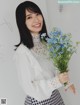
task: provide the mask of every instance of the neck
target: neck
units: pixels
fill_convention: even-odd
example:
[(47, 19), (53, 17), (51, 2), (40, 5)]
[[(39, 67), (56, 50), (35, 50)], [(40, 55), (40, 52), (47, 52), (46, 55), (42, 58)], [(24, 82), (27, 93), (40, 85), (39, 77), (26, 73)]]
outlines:
[(34, 35), (32, 33), (32, 37), (34, 45), (40, 43), (40, 34)]

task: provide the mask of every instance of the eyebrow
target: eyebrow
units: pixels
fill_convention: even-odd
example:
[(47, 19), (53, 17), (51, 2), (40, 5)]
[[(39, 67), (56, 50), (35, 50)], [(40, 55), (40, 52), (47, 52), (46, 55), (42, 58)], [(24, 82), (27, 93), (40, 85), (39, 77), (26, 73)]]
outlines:
[(27, 17), (32, 15), (33, 14), (29, 14), (27, 15), (25, 16)]

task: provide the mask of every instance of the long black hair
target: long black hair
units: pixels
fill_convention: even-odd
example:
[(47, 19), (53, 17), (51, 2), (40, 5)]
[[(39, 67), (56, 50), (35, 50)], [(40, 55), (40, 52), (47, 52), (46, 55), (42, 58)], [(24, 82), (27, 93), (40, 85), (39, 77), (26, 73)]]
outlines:
[(26, 47), (30, 48), (29, 49), (33, 47), (34, 46), (31, 34), (25, 23), (26, 19), (26, 12), (25, 14), (26, 9), (30, 12), (38, 13), (42, 15), (43, 19), (43, 26), (41, 32), (40, 30), (40, 34), (45, 33), (46, 33), (46, 38), (47, 36), (47, 31), (44, 18), (42, 13), (39, 7), (34, 3), (30, 1), (24, 1), (26, 2), (22, 2), (21, 5), (20, 3), (16, 9), (16, 21), (19, 31), (20, 37), (20, 41), (18, 45), (15, 46), (18, 47), (22, 42), (25, 46), (26, 44)]

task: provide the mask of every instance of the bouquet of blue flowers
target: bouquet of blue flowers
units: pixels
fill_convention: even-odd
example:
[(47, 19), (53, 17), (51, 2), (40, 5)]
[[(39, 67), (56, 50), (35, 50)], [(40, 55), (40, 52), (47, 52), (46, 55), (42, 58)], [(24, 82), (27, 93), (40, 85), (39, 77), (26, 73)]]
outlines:
[[(67, 72), (68, 72), (68, 64), (70, 59), (74, 52), (76, 52), (77, 45), (80, 43), (78, 42), (77, 41), (75, 46), (74, 46), (71, 39), (72, 35), (70, 33), (68, 34), (64, 34), (57, 28), (53, 28), (49, 35), (49, 38), (46, 38), (47, 43), (47, 47), (49, 51), (50, 56), (55, 66), (58, 70), (60, 73)], [(45, 35), (44, 36), (43, 34), (42, 39), (44, 39)]]
[[(54, 27), (50, 33), (49, 32), (49, 36), (47, 39), (45, 34), (46, 33), (42, 34), (41, 38), (43, 43), (45, 44), (48, 49), (50, 56), (50, 58), (52, 59), (54, 66), (58, 69), (56, 70), (60, 73), (68, 72), (69, 71), (68, 66), (70, 60), (74, 52), (75, 53), (77, 49), (77, 47), (80, 42), (76, 42), (75, 45), (73, 43), (71, 39), (72, 37), (71, 33), (65, 34), (60, 31), (62, 30), (59, 30), (59, 29), (55, 27), (55, 29)], [(68, 83), (64, 83), (65, 89), (66, 91), (69, 86), (70, 86), (70, 87), (73, 92), (74, 93), (75, 93), (75, 89), (74, 85), (69, 82)], [(45, 42), (45, 37), (47, 42), (46, 44)]]

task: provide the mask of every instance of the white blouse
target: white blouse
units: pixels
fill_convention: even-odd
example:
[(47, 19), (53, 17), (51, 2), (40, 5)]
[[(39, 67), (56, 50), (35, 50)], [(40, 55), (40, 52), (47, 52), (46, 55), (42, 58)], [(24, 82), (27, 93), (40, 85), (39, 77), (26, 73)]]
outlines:
[(39, 101), (46, 99), (48, 99), (50, 96), (53, 90), (57, 89), (61, 87), (62, 87), (62, 85), (59, 80), (57, 76), (55, 76), (53, 63), (52, 62), (49, 57), (49, 54), (47, 50), (44, 45), (40, 42), (40, 38), (36, 36), (36, 37), (33, 36), (34, 47), (30, 50), (24, 45), (22, 43), (17, 49), (14, 56), (14, 60), (18, 71), (18, 75), (20, 83), (22, 87), (26, 94), (27, 95), (28, 95), (34, 98)]

